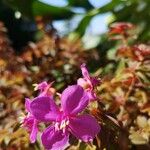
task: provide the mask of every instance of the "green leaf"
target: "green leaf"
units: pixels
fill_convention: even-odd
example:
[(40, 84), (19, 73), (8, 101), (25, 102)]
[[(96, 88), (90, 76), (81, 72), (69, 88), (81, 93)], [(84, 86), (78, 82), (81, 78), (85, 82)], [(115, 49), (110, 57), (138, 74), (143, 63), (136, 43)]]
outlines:
[(91, 3), (87, 0), (67, 0), (68, 2), (69, 7), (70, 6), (77, 7), (82, 7), (86, 9), (87, 10), (93, 9), (94, 8), (92, 4), (91, 6)]
[(60, 7), (54, 6), (41, 2), (38, 0), (7, 0), (4, 2), (14, 9), (21, 12), (23, 15), (29, 18), (34, 18), (36, 16), (49, 16), (52, 20), (65, 19), (72, 17), (73, 13), (74, 14), (69, 7)]

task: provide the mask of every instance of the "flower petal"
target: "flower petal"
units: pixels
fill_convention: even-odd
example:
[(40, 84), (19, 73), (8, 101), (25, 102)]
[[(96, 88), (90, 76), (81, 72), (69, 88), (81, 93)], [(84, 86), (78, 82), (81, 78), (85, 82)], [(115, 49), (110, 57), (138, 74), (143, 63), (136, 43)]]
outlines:
[(85, 63), (81, 65), (81, 69), (83, 77), (87, 80), (90, 80), (90, 76)]
[(34, 101), (32, 101), (30, 106), (31, 112), (36, 119), (40, 121), (44, 121), (44, 122), (56, 120), (56, 118), (57, 118), (59, 114), (59, 110), (53, 99), (50, 97), (42, 96), (44, 97), (39, 96), (41, 97), (37, 97), (32, 100)]
[(36, 139), (38, 130), (38, 122), (31, 114), (30, 116), (26, 116), (23, 121), (22, 126), (26, 128), (30, 134), (30, 139), (31, 143), (34, 143)]
[(34, 119), (34, 124), (33, 122), (32, 130), (30, 134), (30, 139), (31, 143), (34, 143), (36, 141), (38, 130), (38, 124), (37, 120)]
[(87, 91), (87, 93), (89, 97), (90, 101), (92, 101), (96, 100), (97, 96), (96, 98), (96, 93), (93, 91)]
[(81, 67), (82, 74), (85, 80), (90, 84), (92, 85), (90, 86), (95, 86), (101, 83), (101, 80), (96, 77), (91, 77), (87, 69), (86, 64), (82, 64)]
[(25, 105), (26, 111), (31, 112), (30, 108), (31, 100), (29, 98), (25, 98)]
[(54, 126), (52, 126), (47, 128), (46, 128), (41, 137), (42, 141), (43, 146), (44, 144), (45, 149), (50, 150), (62, 150), (69, 146), (69, 142), (68, 144), (69, 138), (69, 134), (67, 132), (65, 133), (62, 132), (62, 130), (56, 131), (55, 130)]
[(70, 86), (63, 91), (61, 99), (61, 105), (65, 114), (76, 114), (82, 111), (87, 106), (89, 99), (87, 94), (83, 89), (81, 86), (77, 85), (74, 85)]
[(45, 90), (44, 89), (48, 86), (48, 83), (45, 81), (42, 82), (38, 84), (37, 85), (37, 89), (41, 91), (41, 92)]
[(70, 122), (69, 126), (73, 135), (82, 140), (85, 142), (89, 142), (89, 141), (93, 140), (96, 135), (100, 131), (100, 127), (98, 123), (95, 118), (89, 115), (83, 115), (79, 116), (75, 118), (70, 118)]

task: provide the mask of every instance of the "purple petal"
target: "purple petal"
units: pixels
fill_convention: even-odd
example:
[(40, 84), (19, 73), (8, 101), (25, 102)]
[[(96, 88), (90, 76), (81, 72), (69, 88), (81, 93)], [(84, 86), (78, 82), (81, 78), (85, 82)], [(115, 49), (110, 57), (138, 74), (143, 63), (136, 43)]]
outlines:
[(96, 98), (96, 93), (93, 91), (87, 91), (88, 97), (89, 95), (89, 100), (92, 101), (96, 100), (97, 96)]
[(27, 112), (31, 112), (30, 107), (30, 105), (32, 101), (28, 98), (26, 98), (25, 101), (25, 107), (27, 111)]
[(43, 91), (48, 85), (49, 84), (45, 81), (42, 82), (37, 85), (37, 89)]
[(30, 134), (30, 139), (31, 143), (34, 143), (36, 141), (38, 130), (38, 124), (37, 120), (34, 119), (34, 120), (31, 133)]
[(100, 131), (100, 127), (98, 123), (95, 118), (94, 118), (89, 115), (81, 115), (81, 116), (74, 118), (70, 118), (70, 122), (69, 126), (73, 135), (85, 142), (89, 142), (89, 141), (93, 140), (96, 135)]
[(83, 77), (87, 80), (90, 80), (90, 76), (85, 63), (81, 65), (81, 69)]
[(89, 99), (87, 94), (83, 89), (81, 86), (77, 85), (74, 85), (70, 86), (63, 91), (61, 99), (61, 105), (65, 114), (76, 114), (82, 111), (87, 106)]
[(38, 123), (36, 119), (31, 115), (26, 117), (25, 117), (23, 121), (23, 127), (24, 127), (29, 131), (30, 135), (30, 139), (31, 143), (34, 143), (36, 139), (38, 130)]
[(31, 112), (36, 119), (40, 121), (44, 121), (44, 122), (56, 120), (56, 118), (57, 118), (59, 114), (59, 110), (53, 99), (50, 97), (42, 96), (44, 97), (37, 97), (32, 101), (30, 106)]
[(100, 84), (101, 80), (95, 77), (91, 77), (87, 69), (86, 64), (82, 64), (81, 67), (82, 74), (85, 80), (90, 84), (93, 84), (90, 86), (95, 86), (99, 84)]
[(69, 146), (69, 142), (68, 144), (69, 138), (69, 134), (67, 133), (63, 133), (62, 130), (56, 131), (55, 130), (54, 126), (53, 126), (46, 128), (41, 137), (42, 141), (43, 146), (44, 144), (45, 149), (50, 150), (62, 150)]

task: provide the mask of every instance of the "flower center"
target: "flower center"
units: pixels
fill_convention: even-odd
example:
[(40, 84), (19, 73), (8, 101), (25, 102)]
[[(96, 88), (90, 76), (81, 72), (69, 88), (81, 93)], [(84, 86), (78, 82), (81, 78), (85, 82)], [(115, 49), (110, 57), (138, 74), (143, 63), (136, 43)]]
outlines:
[(66, 118), (60, 121), (55, 123), (55, 131), (57, 131), (62, 130), (63, 132), (64, 133), (66, 129), (66, 128), (69, 124), (69, 120), (70, 119)]

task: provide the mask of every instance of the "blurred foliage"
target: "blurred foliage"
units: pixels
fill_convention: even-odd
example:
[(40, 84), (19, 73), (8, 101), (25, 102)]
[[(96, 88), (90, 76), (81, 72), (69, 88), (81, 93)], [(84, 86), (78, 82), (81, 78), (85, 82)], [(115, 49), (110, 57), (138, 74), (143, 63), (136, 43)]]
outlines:
[(28, 41), (34, 41), (34, 36), (36, 29), (37, 31), (35, 24), (31, 21), (22, 18), (18, 18), (18, 20), (15, 16), (15, 11), (13, 10), (3, 3), (3, 1), (1, 0), (0, 3), (0, 20), (4, 22), (9, 34), (9, 36), (12, 42), (13, 46), (15, 49), (16, 50), (21, 50), (19, 49), (26, 45)]
[[(150, 149), (150, 59), (150, 46), (145, 44), (141, 44), (142, 41), (149, 43), (150, 33), (149, 27), (150, 15), (149, 11), (150, 5), (149, 0), (113, 0), (99, 8), (95, 8), (88, 0), (68, 0), (67, 7), (58, 7), (43, 3), (37, 0), (2, 0), (0, 3), (0, 30), (0, 149), (12, 150), (21, 149), (41, 149), (40, 143), (30, 144), (28, 134), (24, 129), (20, 128), (20, 122), (19, 117), (24, 111), (24, 98), (34, 95), (32, 84), (37, 83), (44, 80), (49, 81), (55, 81), (54, 85), (56, 89), (60, 91), (69, 84), (74, 84), (80, 73), (79, 67), (81, 63), (86, 62), (93, 73), (97, 76), (101, 76), (103, 82), (97, 89), (100, 100), (90, 106), (88, 110), (97, 118), (102, 128), (101, 132), (94, 141), (93, 144), (85, 144), (72, 139), (70, 150), (83, 149), (91, 150), (98, 149), (145, 149)], [(100, 37), (99, 46), (95, 49), (85, 50), (81, 39), (71, 40), (67, 37), (60, 37), (57, 32), (52, 23), (56, 20), (69, 20), (75, 15), (79, 15), (83, 16), (76, 29), (71, 34), (77, 37), (82, 37), (93, 18), (98, 15), (107, 12), (111, 13), (110, 23), (119, 21), (135, 23), (137, 27), (131, 24), (121, 23), (110, 24), (110, 31)], [(83, 8), (86, 12), (81, 14), (75, 12), (72, 8)], [(21, 16), (17, 19), (14, 14), (21, 11)], [(35, 35), (38, 36), (35, 41)], [(9, 39), (7, 34), (9, 34)]]
[[(102, 128), (102, 133), (98, 136), (101, 140), (101, 147), (108, 149), (124, 149), (122, 150), (131, 149), (150, 149), (150, 108), (149, 110), (150, 95), (150, 46), (143, 44), (137, 44), (133, 42), (131, 44), (131, 39), (134, 40), (132, 30), (136, 27), (129, 23), (115, 23), (110, 26), (109, 37), (110, 39), (118, 41), (118, 45), (114, 48), (114, 52), (112, 54), (112, 49), (108, 51), (107, 56), (107, 60), (113, 60), (105, 65), (103, 69), (102, 74), (104, 75), (102, 83), (97, 89), (100, 96), (102, 100), (99, 104), (99, 108), (94, 111), (96, 111), (95, 116), (105, 125)], [(118, 126), (118, 129), (113, 127), (113, 125), (108, 122), (110, 120), (103, 116), (103, 112), (113, 122)], [(109, 123), (110, 128), (108, 126)]]
[[(67, 149), (71, 150), (78, 149), (94, 150), (99, 149), (121, 149), (125, 150), (129, 148), (132, 149), (138, 148), (149, 149), (150, 145), (150, 122), (149, 117), (150, 113), (149, 100), (150, 94), (149, 90), (150, 84), (150, 46), (143, 44), (137, 44), (131, 41), (135, 40), (131, 31), (135, 28), (132, 24), (120, 23), (116, 23), (111, 25), (108, 38), (119, 41), (112, 53), (112, 49), (109, 50), (105, 59), (105, 67), (101, 68), (99, 67), (94, 74), (102, 77), (102, 83), (97, 88), (98, 99), (88, 107), (87, 111), (95, 116), (101, 125), (101, 131), (91, 144), (86, 144), (76, 140), (71, 136), (71, 146)], [(0, 89), (0, 148), (8, 150), (11, 149), (42, 149), (40, 143), (30, 144), (28, 134), (26, 130), (20, 127), (20, 116), (23, 116), (24, 112), (24, 100), (26, 96), (31, 98), (37, 93), (33, 92), (32, 83), (38, 83), (43, 80), (50, 81), (55, 81), (54, 86), (56, 89), (60, 91), (69, 84), (74, 84), (79, 77), (79, 65), (84, 62), (90, 64), (97, 59), (98, 63), (100, 59), (95, 51), (84, 51), (81, 41), (70, 41), (66, 38), (60, 38), (55, 30), (51, 28), (47, 31), (45, 24), (45, 20), (43, 21), (39, 18), (38, 28), (40, 28), (44, 36), (36, 43), (30, 42), (17, 56), (10, 44), (10, 41), (7, 36), (7, 30), (1, 21), (0, 26)]]
[(4, 2), (14, 9), (21, 12), (24, 16), (29, 18), (34, 19), (34, 16), (47, 16), (47, 15), (53, 20), (62, 19), (66, 19), (70, 17), (74, 14), (71, 10), (72, 9), (70, 9), (66, 7), (58, 7), (46, 4), (38, 0), (5, 0)]
[[(33, 33), (38, 32), (35, 21), (38, 16), (50, 18), (48, 24), (52, 24), (56, 20), (61, 20), (70, 21), (74, 16), (78, 16), (82, 17), (81, 21), (78, 23), (76, 28), (70, 33), (72, 38), (76, 39), (82, 37), (85, 33), (87, 28), (95, 16), (107, 13), (110, 13), (110, 17), (108, 19), (108, 24), (115, 22), (129, 22), (133, 23), (139, 27), (137, 29), (139, 33), (138, 37), (138, 41), (148, 42), (150, 37), (149, 24), (150, 17), (149, 10), (150, 5), (149, 0), (112, 0), (104, 5), (100, 7), (96, 8), (87, 0), (81, 1), (83, 0), (66, 0), (67, 3), (66, 6), (60, 7), (44, 3), (38, 0), (2, 0), (0, 3), (0, 19), (3, 20), (10, 31), (11, 37), (14, 36), (11, 39), (16, 47), (14, 47), (19, 49), (24, 46), (26, 42), (32, 40), (36, 40)], [(15, 13), (21, 13), (21, 18), (14, 18)], [(83, 10), (81, 14), (73, 8), (81, 8)], [(8, 19), (12, 18), (11, 23), (14, 26), (10, 26), (10, 21), (8, 25)], [(100, 45), (103, 41), (99, 40)], [(32, 32), (32, 36), (29, 36), (30, 33)], [(8, 11), (12, 12), (8, 14)], [(94, 44), (96, 46), (99, 44)], [(6, 12), (8, 15), (6, 16)], [(12, 32), (17, 31), (19, 32)], [(99, 26), (101, 25), (96, 25)], [(5, 11), (4, 10), (5, 7)]]
[(137, 40), (148, 41), (149, 41), (150, 36), (149, 25), (150, 16), (149, 11), (150, 4), (148, 0), (124, 0), (126, 1), (118, 0), (111, 0), (110, 2), (103, 6), (102, 7), (93, 9), (85, 13), (85, 15), (79, 24), (75, 31), (81, 36), (85, 33), (87, 27), (91, 21), (93, 17), (100, 14), (110, 12), (112, 17), (111, 18), (110, 23), (115, 22), (129, 22), (139, 25), (139, 33), (140, 31), (139, 39)]
[(80, 14), (83, 16), (77, 27), (74, 32), (76, 37), (80, 37), (84, 35), (87, 28), (90, 23), (95, 16), (106, 13), (111, 13), (111, 18), (109, 22), (109, 23), (116, 22), (124, 21), (125, 22), (130, 22), (135, 24), (139, 26), (138, 30), (140, 32), (138, 40), (147, 41), (148, 41), (150, 36), (149, 25), (150, 16), (149, 11), (150, 4), (148, 0), (124, 0), (126, 1), (118, 0), (112, 0), (103, 6), (98, 8), (96, 8), (87, 0), (84, 1), (80, 0), (75, 1), (73, 0), (67, 0), (68, 4), (64, 7), (59, 7), (48, 4), (46, 4), (38, 0), (3, 0), (3, 3), (9, 6), (15, 10), (21, 12), (22, 15), (29, 18), (33, 20), (37, 16), (48, 16), (51, 21), (58, 20), (66, 19), (70, 19), (75, 15), (79, 15), (79, 13), (78, 13), (71, 8), (81, 8), (85, 10), (85, 13)]

